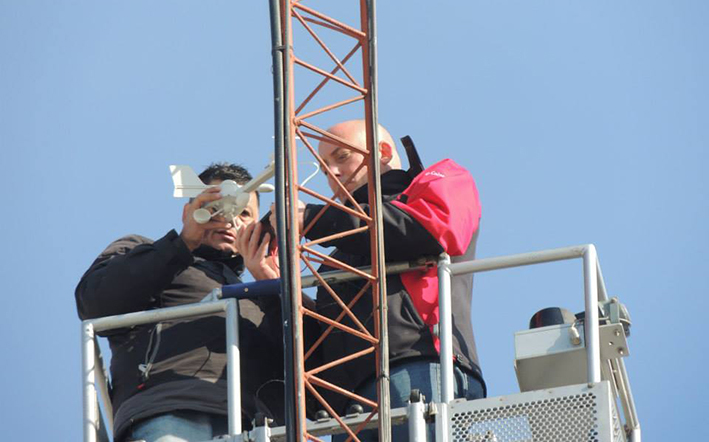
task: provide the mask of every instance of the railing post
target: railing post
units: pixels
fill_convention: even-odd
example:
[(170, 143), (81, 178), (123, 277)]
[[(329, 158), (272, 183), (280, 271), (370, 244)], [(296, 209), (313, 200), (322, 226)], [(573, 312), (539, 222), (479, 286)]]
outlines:
[(439, 330), (441, 377), (441, 405), (436, 416), (436, 426), (437, 442), (447, 442), (449, 438), (447, 430), (448, 418), (448, 404), (454, 399), (453, 378), (452, 324), (451, 287), (451, 274), (449, 268), (451, 261), (449, 255), (442, 253), (439, 258), (438, 267), (439, 309)]
[(99, 418), (99, 414), (97, 394), (95, 383), (95, 355), (94, 328), (92, 324), (85, 321), (81, 325), (82, 348), (82, 360), (83, 412), (84, 442), (95, 442), (98, 440)]
[(228, 415), (229, 435), (234, 436), (241, 433), (241, 421), (240, 372), (240, 356), (238, 342), (238, 304), (236, 299), (228, 299), (226, 306), (226, 326), (227, 348), (227, 375), (228, 401)]
[(410, 442), (426, 442), (426, 423), (424, 417), (425, 405), (420, 396), (410, 402), (407, 408), (408, 429)]
[(600, 346), (599, 319), (598, 304), (597, 253), (594, 245), (588, 244), (584, 250), (583, 257), (585, 304), (585, 339), (587, 351), (587, 371), (589, 384), (594, 384), (601, 381)]
[(442, 376), (441, 395), (441, 402), (448, 403), (454, 399), (453, 378), (452, 324), (451, 289), (451, 275), (448, 267), (451, 262), (450, 258), (447, 254), (443, 253), (440, 257), (438, 264), (439, 306), (439, 325), (440, 355)]

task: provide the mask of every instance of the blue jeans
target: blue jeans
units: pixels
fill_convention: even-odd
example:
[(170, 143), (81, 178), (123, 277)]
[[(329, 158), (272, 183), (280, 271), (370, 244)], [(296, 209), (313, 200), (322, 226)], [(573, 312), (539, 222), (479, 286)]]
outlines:
[(227, 417), (194, 411), (182, 410), (155, 416), (139, 422), (133, 426), (128, 440), (144, 440), (148, 442), (198, 442), (207, 441), (217, 436), (228, 433)]
[[(407, 407), (412, 389), (418, 389), (425, 397), (426, 402), (440, 402), (441, 398), (440, 388), (441, 376), (440, 363), (428, 360), (417, 360), (393, 365), (390, 369), (390, 386), (391, 408)], [(464, 398), (470, 400), (484, 398), (484, 392), (482, 383), (455, 365), (454, 370), (454, 398)], [(359, 395), (373, 400), (377, 399), (377, 388), (376, 381), (370, 381), (356, 391)], [(392, 427), (392, 441), (409, 441), (407, 423)], [(378, 433), (375, 429), (359, 432), (358, 437), (362, 442), (373, 442), (378, 441)], [(433, 442), (435, 435), (435, 426), (428, 424), (428, 440)], [(332, 442), (345, 442), (348, 436), (340, 434), (332, 437)]]

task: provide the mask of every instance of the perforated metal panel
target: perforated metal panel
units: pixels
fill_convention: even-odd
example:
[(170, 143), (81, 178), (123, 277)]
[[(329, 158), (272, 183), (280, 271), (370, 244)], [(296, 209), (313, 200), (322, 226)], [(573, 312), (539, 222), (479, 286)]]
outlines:
[(590, 388), (585, 385), (571, 386), (474, 401), (457, 401), (452, 404), (450, 416), (450, 432), (454, 442), (467, 442), (611, 442), (624, 440), (616, 415), (610, 412), (616, 406), (611, 402), (609, 385), (606, 381)]

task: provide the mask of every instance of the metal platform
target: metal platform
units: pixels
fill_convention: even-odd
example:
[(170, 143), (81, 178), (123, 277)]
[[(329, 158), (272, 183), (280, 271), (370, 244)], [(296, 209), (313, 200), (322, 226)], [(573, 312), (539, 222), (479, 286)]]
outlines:
[(620, 423), (609, 381), (604, 381), (591, 386), (584, 384), (503, 396), (473, 401), (453, 401), (450, 405), (450, 432), (452, 441), (459, 442), (601, 442), (626, 442), (625, 436)]
[[(448, 417), (446, 424), (450, 442), (625, 442), (626, 438), (619, 418), (619, 414), (609, 380), (590, 386), (586, 384), (574, 385), (470, 401), (462, 399), (453, 401), (449, 404)], [(430, 404), (413, 405), (406, 408), (392, 409), (392, 425), (409, 425), (409, 442), (434, 442), (427, 438), (424, 425), (427, 420), (432, 426), (442, 404)], [(219, 439), (224, 442), (279, 442), (285, 440), (285, 427), (272, 428), (258, 427), (250, 432), (230, 438)], [(308, 433), (319, 436), (341, 433), (340, 425), (332, 418), (317, 422), (311, 422), (308, 426)], [(344, 422), (356, 428), (368, 416), (364, 415), (347, 417)], [(368, 423), (367, 428), (376, 428), (378, 422), (374, 419)], [(417, 431), (414, 421), (420, 421), (421, 425)]]

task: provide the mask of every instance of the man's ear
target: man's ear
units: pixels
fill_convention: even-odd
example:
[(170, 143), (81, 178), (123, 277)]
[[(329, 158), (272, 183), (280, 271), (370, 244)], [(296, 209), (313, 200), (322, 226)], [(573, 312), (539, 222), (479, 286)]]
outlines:
[(393, 148), (388, 142), (384, 141), (380, 141), (379, 144), (380, 159), (383, 164), (388, 164), (392, 160), (393, 156)]

